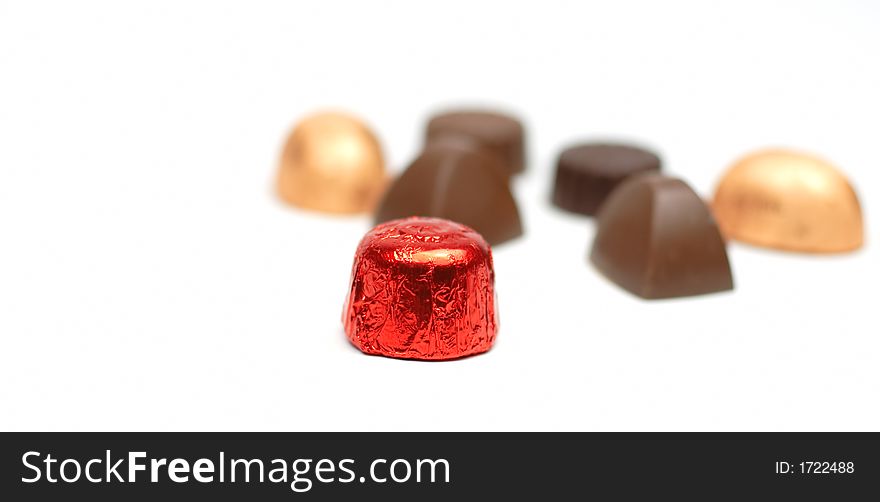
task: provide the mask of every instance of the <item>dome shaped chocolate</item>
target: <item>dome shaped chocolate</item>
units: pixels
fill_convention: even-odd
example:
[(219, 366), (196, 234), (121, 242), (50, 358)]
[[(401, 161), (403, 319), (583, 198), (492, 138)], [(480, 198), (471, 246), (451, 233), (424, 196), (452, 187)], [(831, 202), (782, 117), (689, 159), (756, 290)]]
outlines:
[(491, 244), (495, 245), (517, 237), (523, 233), (519, 213), (502, 166), (497, 158), (477, 146), (453, 140), (444, 140), (429, 143), (423, 152), (400, 176), (391, 186), (380, 204), (376, 216), (377, 223), (395, 219), (417, 216), (442, 218), (462, 223), (476, 230)]
[(733, 282), (725, 245), (718, 228), (708, 208), (699, 196), (683, 181), (656, 174), (648, 174), (630, 178), (618, 187), (608, 198), (597, 215), (598, 228), (590, 256), (593, 263), (605, 276), (625, 289), (641, 297), (651, 299), (696, 295), (733, 289)]
[(286, 202), (295, 206), (328, 213), (349, 214), (368, 212), (373, 209), (385, 186), (387, 180), (381, 148), (376, 137), (365, 124), (356, 118), (341, 113), (320, 113), (305, 118), (295, 127), (284, 148), (277, 180), (278, 195)]
[(786, 150), (765, 150), (751, 154), (740, 160), (727, 171), (719, 184), (712, 204), (714, 212), (724, 234), (730, 238), (760, 246), (800, 252), (831, 253), (852, 251), (862, 246), (863, 238), (863, 222), (859, 201), (851, 185), (844, 175), (828, 162), (812, 155)]

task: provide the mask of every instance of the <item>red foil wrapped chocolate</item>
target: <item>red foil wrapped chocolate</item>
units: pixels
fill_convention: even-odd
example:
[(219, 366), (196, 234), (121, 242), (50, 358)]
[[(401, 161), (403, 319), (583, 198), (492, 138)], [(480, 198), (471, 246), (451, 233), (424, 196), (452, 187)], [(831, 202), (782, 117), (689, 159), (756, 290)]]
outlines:
[(365, 353), (397, 358), (432, 360), (446, 360), (481, 353), (490, 349), (495, 339), (497, 328), (494, 292), (494, 272), (490, 247), (483, 237), (469, 227), (443, 219), (417, 217), (390, 221), (379, 225), (366, 234), (360, 243), (355, 257), (349, 294), (343, 316), (345, 331), (351, 342)]

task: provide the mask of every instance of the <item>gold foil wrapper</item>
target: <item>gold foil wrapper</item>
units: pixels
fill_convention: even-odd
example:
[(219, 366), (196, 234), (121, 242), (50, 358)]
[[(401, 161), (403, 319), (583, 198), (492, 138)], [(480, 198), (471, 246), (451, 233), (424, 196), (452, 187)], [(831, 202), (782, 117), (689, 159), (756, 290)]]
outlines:
[(723, 233), (729, 238), (760, 246), (799, 252), (832, 253), (851, 251), (861, 247), (863, 240), (863, 222), (859, 201), (849, 181), (830, 163), (813, 155), (788, 150), (775, 149), (755, 152), (739, 160), (726, 173), (718, 185), (712, 205), (714, 213)]
[(320, 113), (305, 118), (294, 128), (283, 150), (277, 181), (277, 191), (282, 200), (294, 206), (327, 213), (344, 214), (366, 213), (372, 211), (388, 182), (381, 147), (376, 137), (364, 123), (356, 118), (342, 113)]

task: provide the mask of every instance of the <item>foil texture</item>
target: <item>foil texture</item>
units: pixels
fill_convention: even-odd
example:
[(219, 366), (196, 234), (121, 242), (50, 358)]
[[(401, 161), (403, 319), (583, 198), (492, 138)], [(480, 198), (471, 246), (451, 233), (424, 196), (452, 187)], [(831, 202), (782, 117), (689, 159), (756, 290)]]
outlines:
[(490, 246), (477, 232), (466, 226), (445, 219), (416, 217), (382, 223), (368, 232), (359, 244), (353, 265), (349, 294), (344, 308), (343, 321), (346, 335), (353, 344), (365, 353), (396, 358), (428, 360), (448, 360), (485, 352), (490, 349), (495, 340), (498, 327), (495, 306), (494, 273)]

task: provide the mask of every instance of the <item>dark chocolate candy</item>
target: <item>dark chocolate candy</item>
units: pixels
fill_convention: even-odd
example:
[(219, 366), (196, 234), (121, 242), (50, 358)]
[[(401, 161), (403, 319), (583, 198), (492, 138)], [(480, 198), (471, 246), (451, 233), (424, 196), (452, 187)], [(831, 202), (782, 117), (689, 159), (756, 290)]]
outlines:
[(476, 110), (461, 110), (438, 114), (431, 118), (428, 124), (426, 134), (426, 144), (438, 138), (451, 135), (465, 137), (497, 155), (506, 172), (512, 174), (523, 171), (525, 167), (525, 150), (524, 129), (520, 121), (512, 117), (495, 112)]
[(618, 184), (631, 175), (660, 170), (661, 162), (658, 156), (641, 148), (619, 144), (597, 143), (586, 143), (573, 146), (564, 150), (558, 158), (553, 198), (554, 205), (566, 210), (587, 215), (594, 215), (602, 203)]
[(598, 269), (618, 285), (643, 298), (664, 298), (696, 295), (732, 289), (733, 283), (725, 245), (713, 216), (701, 198), (684, 181), (655, 174), (647, 174), (630, 178), (613, 191), (597, 215), (598, 226), (590, 257)]
[(509, 188), (507, 178), (497, 157), (468, 142), (449, 138), (428, 144), (424, 151), (392, 185), (382, 200), (376, 215), (376, 223), (413, 216), (442, 218), (465, 224), (480, 233), (490, 244), (495, 245), (523, 234), (518, 209)]

